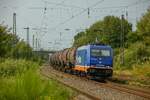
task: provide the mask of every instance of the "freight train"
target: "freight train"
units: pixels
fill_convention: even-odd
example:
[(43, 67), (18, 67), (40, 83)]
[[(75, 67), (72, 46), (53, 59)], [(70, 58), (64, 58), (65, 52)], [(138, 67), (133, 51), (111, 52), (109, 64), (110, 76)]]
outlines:
[(65, 49), (61, 51), (59, 51), (49, 56), (49, 61), (50, 65), (54, 67), (55, 69), (74, 74), (90, 77), (97, 78), (107, 78), (112, 76), (113, 72), (113, 51), (111, 47), (107, 45), (99, 44), (88, 44), (90, 45), (86, 45), (76, 48), (74, 47)]

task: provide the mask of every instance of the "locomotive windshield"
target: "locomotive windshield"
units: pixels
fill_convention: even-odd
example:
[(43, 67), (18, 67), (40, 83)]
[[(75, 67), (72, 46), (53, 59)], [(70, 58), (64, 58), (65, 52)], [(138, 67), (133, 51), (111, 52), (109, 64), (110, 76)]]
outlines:
[(107, 57), (111, 55), (110, 52), (110, 50), (106, 50), (105, 48), (105, 50), (101, 49), (91, 49), (91, 56), (97, 57), (104, 56), (102, 57)]

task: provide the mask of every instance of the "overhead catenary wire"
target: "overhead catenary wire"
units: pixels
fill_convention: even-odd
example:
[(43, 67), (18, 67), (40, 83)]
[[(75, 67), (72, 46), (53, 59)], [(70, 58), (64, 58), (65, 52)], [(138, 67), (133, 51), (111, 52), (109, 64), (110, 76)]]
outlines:
[(82, 9), (86, 9), (78, 6), (72, 5), (67, 5), (61, 2), (62, 3), (58, 3), (47, 1), (47, 3), (53, 5), (66, 7), (73, 8)]
[[(65, 4), (61, 3), (57, 3), (53, 2), (51, 3), (48, 1), (44, 1), (49, 4), (56, 5), (55, 7), (49, 7), (48, 6), (46, 10), (59, 10), (63, 11), (61, 10), (69, 12), (67, 11), (71, 10), (71, 12), (73, 12), (72, 9), (78, 8), (80, 8), (75, 10), (87, 10), (88, 14), (88, 17), (91, 13), (89, 12), (95, 12), (99, 11), (103, 12), (103, 10), (107, 9), (105, 10), (109, 9), (108, 10), (112, 9), (110, 10), (115, 9), (121, 9), (119, 8), (126, 9), (126, 10), (130, 7), (132, 7), (139, 4), (149, 2), (149, 0), (141, 1), (143, 0), (139, 1), (140, 2), (137, 1), (131, 4), (122, 6), (107, 7), (96, 8), (92, 8), (88, 9), (90, 8), (75, 7), (73, 6), (75, 5), (70, 5), (66, 6)], [(43, 7), (30, 7), (30, 9), (43, 9)], [(60, 8), (61, 7), (56, 7), (57, 6), (61, 6), (59, 5), (63, 6)], [(118, 12), (116, 11), (111, 11), (114, 12)], [(75, 17), (73, 16), (75, 15), (71, 16), (71, 17)], [(68, 8), (66, 8), (66, 7), (70, 7)], [(63, 2), (66, 0), (62, 1)], [(63, 7), (64, 7), (65, 7), (64, 9)], [(81, 8), (83, 9), (80, 9)]]
[[(66, 24), (64, 23), (68, 22), (76, 17), (80, 15), (86, 11), (89, 11), (87, 10), (93, 7), (96, 6), (100, 3), (104, 2), (104, 0), (101, 0), (99, 1), (88, 7), (87, 6), (88, 9), (85, 9), (80, 12), (76, 14), (64, 21), (55, 26), (56, 27), (50, 28), (50, 30), (54, 30), (61, 25)], [(44, 37), (44, 36), (45, 35), (41, 36)]]
[(143, 3), (150, 2), (149, 0), (144, 0), (146, 1), (141, 1), (137, 2), (137, 1), (131, 4), (122, 6), (118, 6), (106, 7), (96, 8), (92, 8), (95, 9), (108, 9), (115, 8), (119, 8), (132, 7), (141, 3)]
[[(48, 10), (47, 3), (49, 2), (42, 0), (44, 3), (45, 4), (44, 9), (43, 18), (41, 22), (41, 26), (39, 32), (40, 30), (40, 34), (41, 34), (43, 26), (44, 24), (45, 26), (44, 27), (46, 31), (45, 31), (43, 35), (40, 36), (43, 37), (44, 37), (48, 30), (47, 31), (48, 27), (47, 21), (48, 23), (47, 19), (48, 21), (47, 14), (47, 8)], [(62, 1), (60, 1), (62, 2), (58, 4), (61, 4), (65, 2), (65, 0), (64, 0)], [(42, 38), (40, 38), (39, 40), (40, 42)], [(45, 22), (44, 23), (44, 21), (45, 21)], [(40, 46), (40, 43), (39, 44)]]
[[(67, 19), (68, 19), (60, 23), (54, 27), (52, 28), (50, 28), (50, 30), (55, 30), (59, 26), (64, 24), (68, 22), (78, 16), (80, 15), (86, 11), (89, 11), (89, 8), (91, 11), (92, 9), (100, 9), (101, 11), (102, 9), (122, 8), (124, 9), (138, 4), (141, 3), (142, 1), (139, 2), (134, 2), (134, 3), (125, 6), (117, 6), (117, 7), (102, 7), (102, 8), (91, 8), (99, 4), (99, 3), (103, 2), (104, 0), (102, 0), (98, 2), (91, 6), (91, 7), (88, 7), (86, 10), (85, 8), (82, 11), (72, 16), (73, 16)], [(148, 2), (148, 0), (142, 2)], [(89, 12), (88, 12), (89, 13)], [(127, 13), (127, 12), (126, 12)], [(128, 15), (128, 14), (127, 15)]]
[[(137, 6), (138, 3), (137, 2), (126, 6), (113, 7), (105, 7), (105, 9), (116, 8), (123, 8), (123, 10), (127, 12), (124, 13), (127, 13), (125, 14), (127, 19), (128, 19), (128, 12), (126, 11), (126, 7), (127, 8), (136, 4)], [(72, 18), (71, 18), (59, 24), (61, 25), (66, 23), (72, 19), (75, 17)], [(85, 11), (87, 10), (84, 10), (80, 13), (79, 14), (80, 14), (84, 12)], [(89, 7), (88, 9), (88, 15), (89, 13)], [(78, 13), (77, 15), (74, 17), (78, 16)], [(147, 1), (146, 0), (146, 2), (147, 2)], [(102, 8), (101, 7), (101, 9), (102, 9)], [(123, 12), (122, 11), (122, 13), (123, 13)], [(59, 26), (59, 25), (58, 24), (58, 26)], [(57, 27), (57, 26), (56, 25), (56, 27)]]
[[(63, 22), (60, 23), (53, 28), (50, 28), (50, 30), (54, 30), (61, 25), (62, 25), (70, 21), (76, 17), (87, 11), (91, 8), (96, 6), (101, 3), (105, 1), (103, 0), (101, 0), (88, 7), (86, 8), (88, 9), (84, 9), (80, 12), (74, 15)], [(45, 34), (40, 38), (42, 39), (45, 35)]]
[[(44, 10), (43, 15), (43, 16), (39, 30), (39, 33), (41, 34), (40, 38), (42, 36), (41, 32), (42, 34), (44, 32), (46, 35), (47, 31), (48, 27), (47, 20), (47, 2), (42, 0), (44, 3), (44, 7), (40, 9), (43, 9)], [(38, 42), (38, 48), (36, 49), (40, 49), (41, 45), (41, 39), (38, 37), (37, 36)], [(43, 29), (46, 30), (46, 31), (43, 31)], [(35, 9), (36, 9), (36, 8), (35, 7)]]
[[(86, 9), (82, 10), (81, 12), (74, 15), (68, 19), (60, 23), (53, 28), (50, 28), (50, 30), (54, 30), (60, 25), (62, 25), (73, 19), (79, 15), (85, 12), (86, 11), (88, 11), (89, 9), (90, 8), (90, 10), (92, 9), (105, 9), (118, 8), (122, 8), (129, 7), (133, 5), (141, 3), (141, 2), (136, 3), (138, 2), (125, 6), (112, 7), (108, 7), (98, 8), (94, 8), (89, 7), (88, 9)], [(128, 12), (126, 12), (126, 15), (128, 15)], [(148, 1), (143, 1), (146, 2)], [(105, 0), (101, 0), (103, 1)], [(95, 6), (94, 4), (93, 6)], [(60, 4), (60, 3), (59, 2), (59, 4)], [(97, 5), (97, 4), (96, 3), (96, 5)], [(113, 12), (114, 12), (114, 11), (113, 10)]]
[[(57, 28), (61, 25), (65, 24), (65, 23), (68, 23), (70, 20), (74, 19), (75, 17), (78, 17), (80, 15), (89, 10), (87, 8), (84, 8), (82, 9), (82, 7), (74, 7), (74, 5), (70, 5), (66, 7), (70, 7), (72, 10), (73, 8), (79, 8), (80, 10), (82, 9), (82, 11), (78, 13), (76, 13), (76, 14), (65, 20), (63, 22), (61, 22), (54, 27), (51, 28), (49, 28), (50, 30), (54, 30)], [(133, 6), (136, 5), (142, 2), (148, 2), (148, 0), (145, 1), (140, 1), (126, 6), (118, 6), (118, 7), (102, 7), (102, 8), (94, 8), (92, 7), (91, 8), (89, 7), (90, 10), (97, 9), (98, 10), (108, 9), (109, 10), (113, 8), (118, 8), (119, 9), (119, 8), (123, 8), (123, 9), (126, 8), (127, 9), (128, 7), (131, 7)], [(52, 4), (59, 6), (60, 5), (62, 6), (63, 5), (64, 8), (65, 4), (61, 4), (61, 3), (51, 3)], [(117, 12), (117, 11), (113, 11), (112, 9), (111, 12)], [(50, 4), (50, 2), (48, 1), (49, 3), (48, 4)], [(104, 0), (101, 1), (104, 1)], [(65, 0), (64, 0), (65, 1)], [(80, 9), (81, 8), (81, 9)], [(45, 34), (44, 35), (45, 35)], [(43, 37), (43, 36), (42, 37)]]
[[(54, 30), (61, 25), (62, 25), (68, 22), (76, 17), (80, 15), (86, 11), (88, 11), (88, 17), (90, 13), (90, 9), (93, 7), (94, 7), (100, 3), (104, 1), (105, 0), (102, 0), (89, 7), (86, 8), (88, 9), (85, 9), (80, 12), (76, 14), (64, 21), (60, 23), (53, 28), (50, 28), (50, 30)], [(43, 34), (42, 38), (44, 36)], [(109, 6), (108, 8), (110, 8)], [(116, 8), (117, 8), (117, 7), (116, 6)]]
[[(80, 15), (89, 9), (84, 9), (85, 10), (83, 10), (80, 12), (71, 17), (64, 21), (55, 26), (56, 27), (51, 28), (51, 30), (53, 30), (57, 28), (57, 27), (66, 23), (67, 22), (68, 22), (76, 17)], [(90, 9), (91, 8), (94, 6), (98, 5), (98, 4), (103, 2), (105, 0), (101, 0), (97, 2), (93, 5), (88, 7)]]

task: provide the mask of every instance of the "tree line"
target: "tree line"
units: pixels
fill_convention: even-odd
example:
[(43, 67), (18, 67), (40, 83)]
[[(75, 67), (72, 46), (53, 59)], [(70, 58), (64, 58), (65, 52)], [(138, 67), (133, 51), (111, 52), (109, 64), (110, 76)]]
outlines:
[(10, 57), (8, 58), (21, 59), (34, 60), (38, 60), (38, 58), (36, 54), (31, 51), (33, 51), (29, 44), (28, 44), (24, 41), (19, 38), (19, 37), (14, 34), (10, 32), (12, 30), (8, 28), (8, 27), (1, 24), (0, 27), (0, 58), (6, 58)]
[(74, 41), (73, 46), (79, 47), (80, 46), (97, 42), (98, 41), (105, 44), (112, 46), (114, 50), (115, 59), (119, 64), (121, 54), (120, 49), (122, 48), (121, 43), (121, 34), (123, 33), (124, 42), (125, 54), (125, 59), (124, 59), (126, 63), (125, 62), (125, 66), (130, 66), (136, 63), (142, 63), (148, 60), (149, 62), (150, 58), (150, 9), (147, 10), (147, 11), (140, 19), (137, 23), (136, 26), (136, 31), (132, 31), (132, 25), (128, 20), (119, 18), (120, 17), (112, 16), (108, 16), (104, 17), (104, 19), (97, 22), (90, 26), (89, 28), (82, 32), (80, 32), (74, 37)]

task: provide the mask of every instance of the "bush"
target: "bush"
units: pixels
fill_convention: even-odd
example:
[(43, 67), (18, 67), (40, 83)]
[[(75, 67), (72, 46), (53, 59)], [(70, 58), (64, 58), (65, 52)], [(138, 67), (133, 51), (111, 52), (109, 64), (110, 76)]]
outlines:
[(67, 89), (61, 85), (52, 80), (42, 80), (40, 75), (37, 72), (38, 67), (39, 69), (39, 64), (34, 62), (24, 60), (2, 59), (0, 63), (0, 100), (65, 100), (70, 98), (68, 97), (71, 97), (73, 92), (69, 89)]
[(20, 59), (20, 60), (7, 59), (5, 60), (4, 61), (0, 63), (0, 76), (6, 77), (9, 76), (13, 76), (17, 74), (21, 74), (30, 69), (36, 69), (39, 65), (37, 63), (29, 61), (23, 60)]
[(149, 65), (150, 67), (150, 62), (146, 62), (148, 63), (145, 63), (141, 65), (135, 65), (137, 64), (133, 65), (133, 73), (135, 76), (144, 77), (150, 78), (150, 69)]
[(125, 61), (124, 65), (121, 65), (120, 62), (120, 58), (121, 54), (116, 55), (115, 58), (115, 66), (117, 69), (121, 67), (121, 66), (126, 69), (131, 69), (134, 64), (141, 64), (145, 63), (145, 62), (150, 60), (149, 57), (150, 57), (150, 53), (149, 48), (144, 45), (145, 44), (141, 42), (137, 42), (131, 45), (130, 46), (128, 49), (125, 49), (124, 56), (124, 63)]
[(53, 80), (47, 81), (49, 80), (42, 80), (40, 79), (40, 75), (38, 75), (36, 71), (30, 70), (28, 70), (25, 74), (19, 75), (18, 75), (14, 77), (9, 78), (1, 79), (0, 84), (0, 100), (65, 100), (69, 99), (72, 95), (72, 91), (63, 87), (64, 86), (60, 85), (54, 81)]

